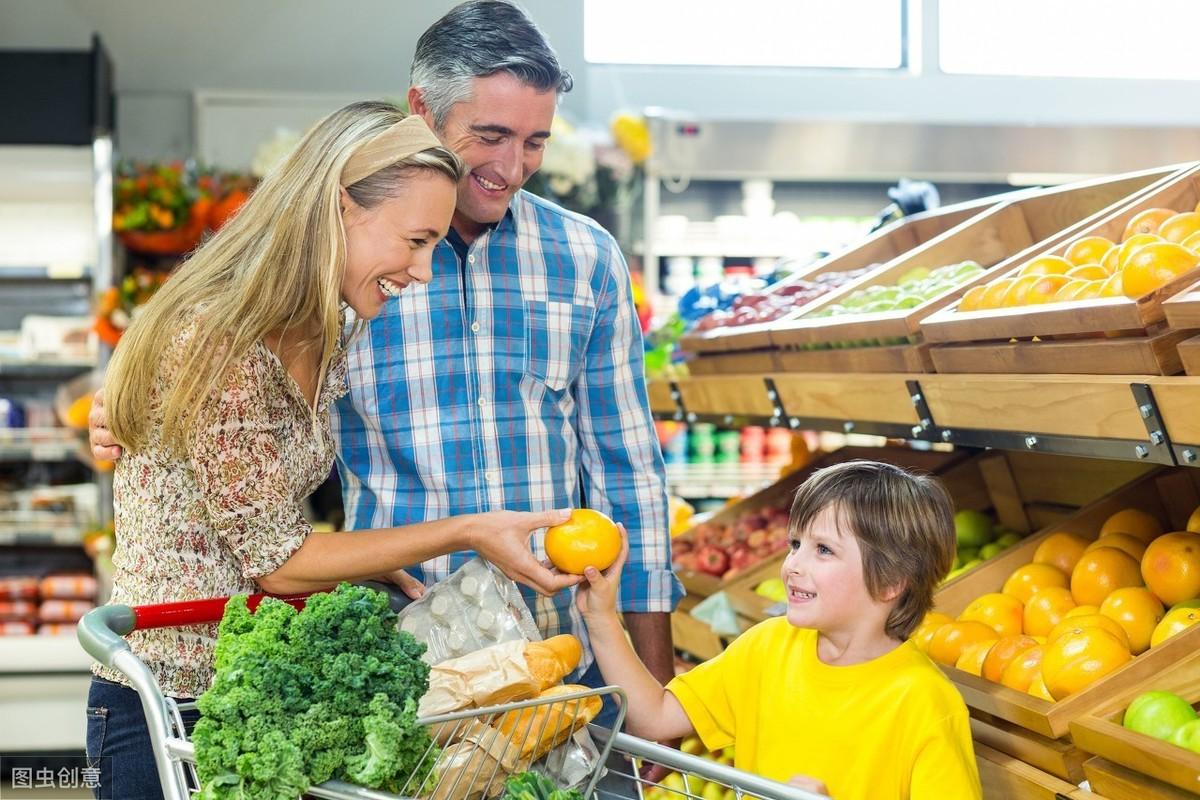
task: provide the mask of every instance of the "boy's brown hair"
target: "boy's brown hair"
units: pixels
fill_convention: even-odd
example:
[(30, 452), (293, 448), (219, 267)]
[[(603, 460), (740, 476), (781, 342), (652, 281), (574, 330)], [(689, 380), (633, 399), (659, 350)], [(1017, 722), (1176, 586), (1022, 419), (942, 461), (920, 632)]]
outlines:
[(916, 474), (890, 464), (859, 460), (839, 464), (817, 471), (797, 489), (790, 514), (789, 534), (800, 538), (820, 513), (834, 507), (841, 523), (855, 535), (861, 550), (865, 585), (871, 596), (879, 600), (890, 586), (902, 589), (886, 622), (886, 634), (901, 641), (909, 637), (932, 605), (933, 591), (952, 566), (956, 545), (952, 503), (944, 487), (932, 477)]

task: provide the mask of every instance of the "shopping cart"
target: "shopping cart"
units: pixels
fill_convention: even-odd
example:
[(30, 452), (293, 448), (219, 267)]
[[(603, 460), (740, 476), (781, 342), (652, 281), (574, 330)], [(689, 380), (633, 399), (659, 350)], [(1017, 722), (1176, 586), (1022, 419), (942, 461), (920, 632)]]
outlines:
[[(398, 795), (333, 780), (310, 788), (305, 795), (330, 800), (394, 800), (420, 797), (429, 800), (477, 800), (500, 795), (507, 775), (531, 768), (535, 761), (553, 777), (570, 776), (569, 781), (591, 798), (614, 742), (613, 734), (623, 721), (625, 705), (620, 701), (613, 729), (589, 728), (605, 735), (599, 748), (580, 734), (573, 734), (570, 722), (590, 698), (621, 700), (624, 694), (616, 686), (561, 694), (550, 699), (524, 701), (421, 718), (433, 741)], [(185, 800), (198, 791), (194, 747), (188, 739), (182, 713), (195, 709), (196, 703), (181, 703), (164, 695), (148, 667), (134, 655), (123, 637), (134, 630), (211, 623), (221, 620), (228, 597), (136, 607), (117, 605), (102, 606), (86, 614), (78, 626), (78, 639), (86, 651), (99, 662), (124, 674), (140, 696), (165, 800)], [(302, 608), (307, 595), (293, 595), (276, 598)], [(247, 606), (254, 611), (265, 595), (251, 595)], [(556, 747), (544, 760), (538, 760), (551, 743)]]
[[(597, 786), (594, 800), (611, 800), (615, 798), (645, 800), (711, 800), (710, 787), (715, 786), (724, 800), (731, 796), (739, 800), (828, 800), (827, 796), (814, 793), (686, 753), (615, 730), (610, 731), (589, 725), (593, 738), (611, 749), (607, 774)], [(644, 778), (645, 767), (657, 765), (680, 776), (681, 782), (673, 785)]]

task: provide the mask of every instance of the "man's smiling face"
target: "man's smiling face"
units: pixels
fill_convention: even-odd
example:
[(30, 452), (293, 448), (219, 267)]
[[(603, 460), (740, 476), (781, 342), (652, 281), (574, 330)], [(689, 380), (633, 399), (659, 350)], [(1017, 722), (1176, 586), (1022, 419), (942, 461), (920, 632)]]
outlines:
[(453, 227), (465, 237), (471, 239), (502, 218), (511, 199), (524, 183), (541, 165), (557, 103), (557, 92), (553, 89), (543, 91), (529, 86), (507, 71), (472, 79), (472, 97), (454, 105), (439, 130), (423, 103), (413, 102), (413, 108), (424, 117), (446, 146), (463, 159), (469, 171), (459, 184)]

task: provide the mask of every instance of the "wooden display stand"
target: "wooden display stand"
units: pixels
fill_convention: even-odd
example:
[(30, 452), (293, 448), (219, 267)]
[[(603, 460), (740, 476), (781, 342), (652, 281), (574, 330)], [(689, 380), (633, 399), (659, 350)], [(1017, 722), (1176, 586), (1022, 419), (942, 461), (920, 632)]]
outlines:
[[(934, 365), (928, 346), (919, 340), (920, 322), (932, 313), (956, 302), (967, 289), (987, 282), (1048, 248), (1073, 238), (1114, 211), (1170, 180), (1179, 171), (1175, 168), (1161, 168), (1044, 189), (1033, 196), (1008, 201), (905, 253), (862, 281), (819, 298), (808, 311), (809, 318), (775, 322), (770, 329), (770, 342), (781, 350), (777, 357), (780, 371), (818, 372), (845, 369), (860, 372), (932, 372)], [(910, 309), (812, 319), (810, 313), (838, 303), (857, 290), (872, 286), (893, 286), (905, 274), (918, 267), (935, 268), (971, 260), (990, 268), (980, 277), (957, 286)], [(903, 345), (811, 349), (815, 346), (852, 343), (864, 340), (909, 340)]]
[(983, 792), (983, 800), (1109, 800), (1041, 770), (1017, 758), (976, 742), (975, 751)]
[(1197, 794), (1181, 790), (1171, 785), (1145, 776), (1102, 758), (1094, 757), (1085, 762), (1083, 767), (1085, 776), (1092, 788), (1111, 800), (1195, 800)]
[[(1085, 689), (1062, 700), (1053, 703), (947, 666), (941, 667), (959, 689), (970, 709), (985, 722), (995, 717), (1017, 727), (1038, 735), (1028, 738), (1033, 747), (1045, 739), (1061, 739), (1067, 735), (1071, 721), (1111, 701), (1132, 684), (1160, 673), (1200, 646), (1200, 630), (1192, 628), (1142, 654)], [(1171, 529), (1180, 530), (1200, 500), (1200, 472), (1184, 468), (1154, 470), (1055, 525), (1053, 530), (1071, 532), (1093, 541), (1104, 521), (1115, 512), (1130, 507), (1144, 509), (1162, 519)], [(1030, 562), (1038, 546), (1052, 531), (1045, 531), (1027, 539), (960, 578), (945, 585), (935, 596), (935, 609), (956, 618), (972, 600), (988, 592), (998, 592), (1014, 569)]]
[[(1194, 332), (1200, 328), (1200, 281), (1175, 296), (1164, 301), (1163, 307), (1169, 327), (1175, 332)], [(1192, 376), (1200, 376), (1200, 335), (1183, 340), (1178, 346), (1178, 353), (1182, 370)]]
[[(1070, 722), (1071, 737), (1079, 747), (1133, 773), (1124, 777), (1124, 783), (1136, 782), (1151, 787), (1159, 783), (1200, 795), (1200, 754), (1125, 728), (1121, 725), (1125, 710), (1135, 697), (1146, 691), (1157, 690), (1174, 692), (1193, 704), (1200, 702), (1200, 650), (1194, 649), (1172, 664), (1142, 680), (1128, 682), (1110, 700)], [(1160, 791), (1156, 794), (1147, 789), (1140, 798), (1176, 796)]]
[[(1180, 370), (1179, 357), (1171, 350), (1189, 334), (1166, 328), (1165, 301), (1197, 281), (1197, 270), (1192, 270), (1138, 299), (1116, 297), (1007, 308), (961, 312), (951, 305), (921, 321), (920, 329), (927, 341), (948, 344), (934, 348), (931, 354), (937, 371), (1105, 374), (1129, 374), (1138, 366), (1141, 374), (1171, 374)], [(1086, 236), (1101, 236), (1118, 243), (1129, 220), (1143, 210), (1160, 207), (1190, 212), (1200, 201), (1200, 166), (1193, 166), (1156, 185), (1095, 223), (1074, 228), (1070, 237), (1006, 263), (1006, 270), (994, 270), (988, 279), (1016, 275), (1028, 258), (1045, 255), (1062, 256), (1073, 241)], [(986, 341), (1011, 344), (995, 359), (979, 358), (978, 346), (960, 354), (961, 343)], [(1076, 348), (1044, 347), (1047, 343), (1080, 342)]]
[[(818, 261), (765, 289), (763, 293), (775, 293), (802, 280), (812, 280), (822, 274), (860, 269), (875, 264), (882, 265), (997, 205), (1005, 196), (986, 198), (933, 210), (901, 219), (868, 236), (864, 241)], [(680, 349), (697, 354), (707, 354), (768, 348), (770, 344), (768, 330), (782, 320), (796, 318), (816, 307), (825, 298), (821, 297), (793, 309), (781, 319), (769, 323), (721, 328), (685, 336), (680, 340)], [(863, 276), (849, 285), (861, 285), (870, 276)]]

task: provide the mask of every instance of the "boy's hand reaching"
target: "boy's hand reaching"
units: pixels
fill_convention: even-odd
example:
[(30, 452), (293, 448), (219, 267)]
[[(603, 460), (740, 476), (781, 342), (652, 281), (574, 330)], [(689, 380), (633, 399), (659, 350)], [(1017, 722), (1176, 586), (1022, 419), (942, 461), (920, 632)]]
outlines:
[(616, 613), (619, 582), (621, 571), (628, 555), (628, 536), (624, 526), (618, 523), (618, 528), (622, 538), (622, 548), (616, 560), (608, 569), (602, 572), (590, 566), (585, 570), (583, 583), (578, 584), (576, 598), (577, 608), (585, 618), (602, 616)]
[(823, 796), (828, 796), (828, 790), (824, 783), (817, 779), (801, 775), (795, 775), (786, 783), (791, 786)]

